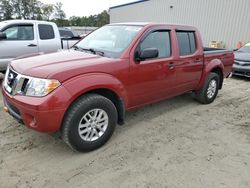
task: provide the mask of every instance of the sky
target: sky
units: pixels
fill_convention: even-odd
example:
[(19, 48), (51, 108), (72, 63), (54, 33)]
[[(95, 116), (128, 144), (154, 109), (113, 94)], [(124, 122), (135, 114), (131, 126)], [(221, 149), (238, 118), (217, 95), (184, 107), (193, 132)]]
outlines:
[(39, 0), (43, 2), (43, 3), (54, 4), (57, 2), (62, 2), (63, 4), (63, 10), (65, 11), (67, 19), (68, 18), (72, 16), (80, 16), (80, 17), (84, 16), (88, 16), (100, 13), (104, 10), (108, 10), (109, 8), (110, 7), (122, 4), (132, 2), (137, 0)]

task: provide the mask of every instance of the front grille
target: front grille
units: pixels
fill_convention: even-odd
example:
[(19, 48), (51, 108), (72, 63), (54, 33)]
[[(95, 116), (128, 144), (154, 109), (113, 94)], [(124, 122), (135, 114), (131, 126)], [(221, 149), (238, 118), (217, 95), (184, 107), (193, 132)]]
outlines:
[(245, 74), (245, 72), (235, 71), (232, 73), (243, 75)]
[(247, 60), (235, 59), (235, 61), (242, 62), (249, 62), (250, 64), (250, 60)]
[(20, 94), (24, 94), (24, 92), (25, 92), (29, 82), (31, 79), (28, 77), (20, 74), (13, 70), (14, 69), (8, 68), (6, 72), (6, 73), (4, 81), (4, 86), (7, 92), (12, 95)]
[(246, 64), (242, 64), (241, 66), (250, 66), (250, 63), (244, 63)]
[(240, 71), (233, 71), (233, 74), (237, 75), (242, 76), (250, 77), (250, 72), (248, 72), (242, 71), (244, 72)]
[(15, 83), (16, 77), (17, 79), (18, 74), (11, 70), (9, 70), (7, 77), (6, 76), (8, 86), (12, 88)]
[(250, 62), (240, 61), (235, 61), (234, 64), (240, 66), (250, 66)]

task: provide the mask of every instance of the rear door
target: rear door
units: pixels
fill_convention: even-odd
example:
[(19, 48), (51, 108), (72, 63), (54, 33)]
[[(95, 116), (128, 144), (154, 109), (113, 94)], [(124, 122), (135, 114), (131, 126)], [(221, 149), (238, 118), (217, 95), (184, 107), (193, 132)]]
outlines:
[(61, 40), (58, 29), (55, 24), (41, 24), (39, 23), (37, 27), (38, 29), (39, 50), (39, 52), (49, 53), (50, 52), (56, 52), (57, 50), (62, 48)]
[[(141, 40), (138, 45), (135, 51), (136, 52), (132, 51), (131, 58), (130, 85), (128, 89), (129, 95), (130, 107), (138, 106), (153, 102), (167, 97), (169, 92), (171, 91), (171, 87), (173, 86), (173, 82), (175, 78), (175, 73), (174, 69), (168, 67), (172, 63), (173, 57), (171, 47), (171, 43), (170, 30), (158, 29), (148, 32)], [(158, 57), (153, 59), (147, 59), (143, 61), (137, 62), (135, 60), (135, 54), (147, 48), (157, 48), (159, 52)]]
[(186, 91), (193, 90), (198, 84), (200, 80), (202, 74), (203, 64), (203, 54), (199, 49), (203, 48), (199, 46), (198, 47), (198, 42), (195, 31), (176, 31), (177, 44), (178, 46), (179, 52), (179, 56), (178, 60), (175, 64), (176, 72), (177, 76), (176, 83), (176, 87), (178, 88), (178, 92), (181, 93)]
[(38, 52), (38, 47), (37, 38), (35, 34), (34, 25), (32, 24), (12, 24), (2, 29), (2, 33), (6, 33), (8, 39), (0, 40), (0, 47), (1, 51), (0, 56), (0, 65), (2, 66), (6, 66), (8, 62), (17, 57), (20, 56), (36, 53)]

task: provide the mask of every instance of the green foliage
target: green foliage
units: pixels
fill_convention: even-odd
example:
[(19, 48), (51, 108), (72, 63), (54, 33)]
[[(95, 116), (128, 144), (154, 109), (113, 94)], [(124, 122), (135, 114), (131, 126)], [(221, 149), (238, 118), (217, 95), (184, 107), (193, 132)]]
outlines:
[(54, 15), (54, 19), (58, 26), (64, 26), (65, 23), (66, 25), (65, 21), (66, 15), (62, 8), (63, 5), (60, 1), (58, 4), (57, 2), (54, 6), (54, 11), (55, 9)]
[(84, 16), (82, 17), (78, 17), (74, 16), (69, 18), (69, 24), (72, 26), (85, 26), (96, 27), (100, 27), (109, 23), (109, 15), (107, 11), (106, 10), (101, 13), (97, 15), (92, 15), (88, 17)]
[(44, 4), (41, 6), (42, 18), (44, 20), (49, 20), (51, 19), (54, 12), (54, 5), (52, 4)]
[(56, 22), (58, 26), (86, 26), (99, 27), (109, 23), (109, 15), (107, 11), (103, 11), (102, 13), (95, 15), (79, 17), (73, 16), (66, 20), (66, 15), (63, 9), (63, 3), (49, 4), (45, 4), (38, 0), (0, 0), (0, 20), (21, 19), (27, 19), (44, 20)]
[(35, 19), (40, 20), (48, 18), (54, 11), (54, 5), (50, 5), (44, 4), (41, 1), (37, 0), (1, 0), (0, 3), (0, 15), (1, 20), (18, 19)]
[(1, 20), (12, 19), (13, 10), (14, 10), (12, 6), (12, 4), (13, 3), (9, 2), (9, 0), (4, 0), (0, 1), (0, 18)]

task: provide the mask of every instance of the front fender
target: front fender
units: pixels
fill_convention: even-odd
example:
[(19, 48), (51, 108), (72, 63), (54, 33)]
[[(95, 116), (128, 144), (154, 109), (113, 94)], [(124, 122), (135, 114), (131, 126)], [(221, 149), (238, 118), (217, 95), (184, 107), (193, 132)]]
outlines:
[(80, 96), (92, 90), (99, 89), (108, 89), (112, 91), (118, 95), (124, 102), (125, 106), (127, 106), (127, 94), (124, 86), (117, 78), (112, 75), (104, 73), (91, 73), (87, 74), (81, 75), (64, 82), (63, 85), (68, 91), (72, 96), (69, 102), (70, 105), (75, 99), (76, 99)]
[(224, 66), (221, 60), (217, 59), (213, 59), (213, 60), (206, 62), (205, 63), (203, 70), (202, 76), (198, 86), (196, 90), (197, 90), (197, 91), (201, 89), (205, 83), (209, 74), (214, 70), (216, 69), (220, 69), (222, 72), (223, 74), (224, 72)]

